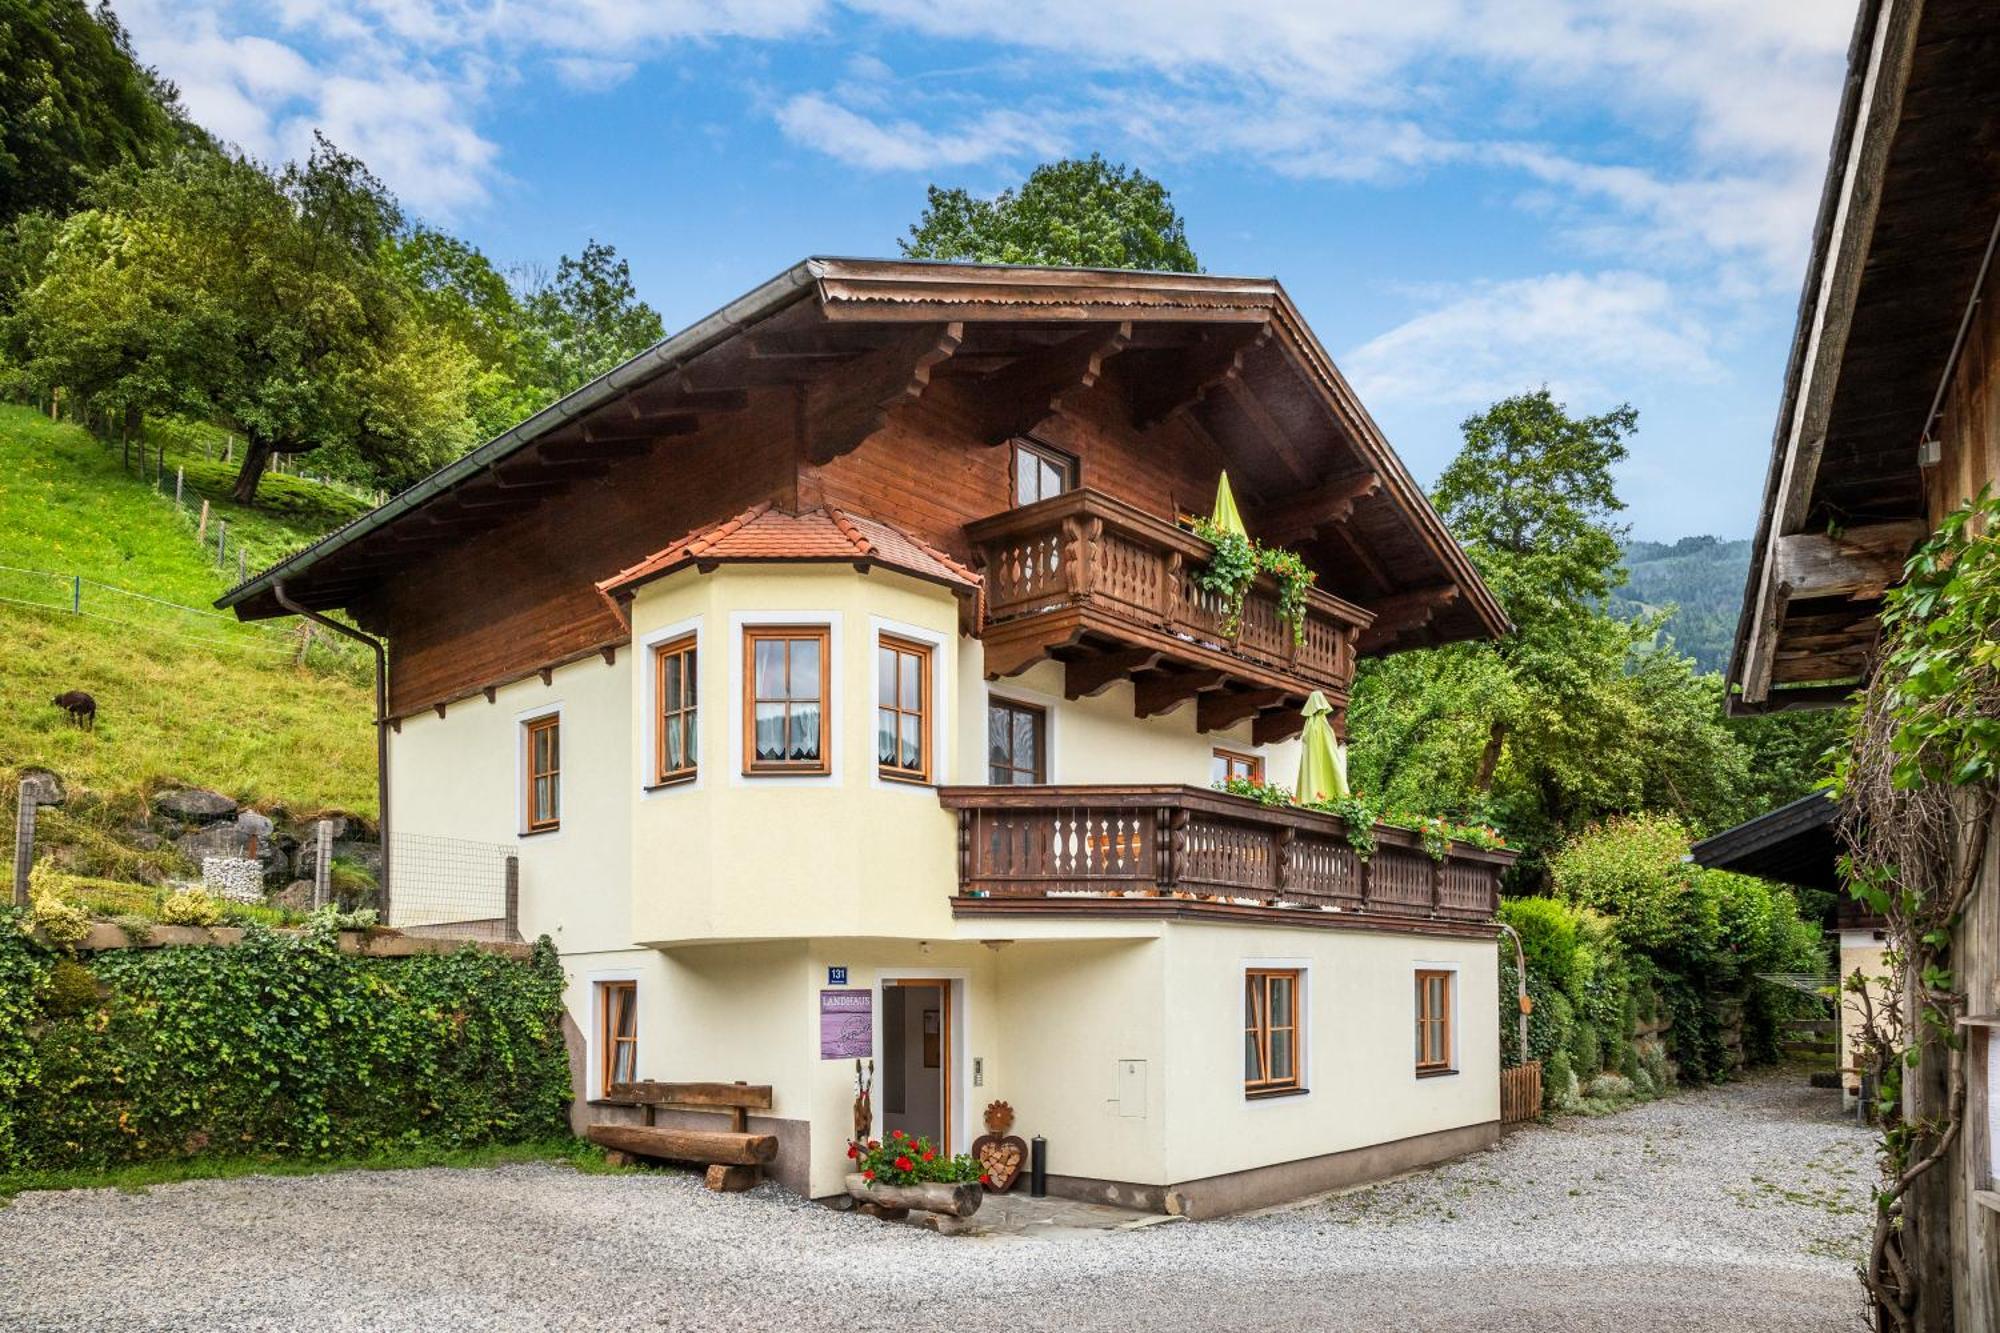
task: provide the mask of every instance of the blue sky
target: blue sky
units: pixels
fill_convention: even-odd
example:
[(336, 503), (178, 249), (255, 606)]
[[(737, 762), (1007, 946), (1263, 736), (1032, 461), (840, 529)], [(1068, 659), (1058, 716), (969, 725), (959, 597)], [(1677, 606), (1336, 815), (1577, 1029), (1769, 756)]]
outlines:
[(1546, 383), (1579, 412), (1631, 401), (1641, 426), (1621, 482), (1635, 536), (1748, 535), (1755, 511), (1853, 12), (1851, 0), (1401, 0), (1314, 4), (1268, 0), (546, 0), (122, 0), (140, 55), (177, 81), (195, 118), (260, 158), (296, 155), (317, 127), (368, 161), (414, 212), (465, 235), (500, 263), (549, 262), (596, 236), (629, 258), (642, 294), (677, 328), (808, 253), (891, 255), (932, 181), (993, 193), (1047, 157), (1101, 151), (1166, 181), (1208, 270), (1279, 276), (1419, 479), (1429, 483), (1457, 448), (1457, 421), (1497, 396)]

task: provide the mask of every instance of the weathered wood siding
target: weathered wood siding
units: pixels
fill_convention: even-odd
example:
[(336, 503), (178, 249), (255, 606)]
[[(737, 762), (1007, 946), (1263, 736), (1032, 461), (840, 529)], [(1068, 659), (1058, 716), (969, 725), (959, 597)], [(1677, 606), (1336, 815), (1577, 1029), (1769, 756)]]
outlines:
[(645, 456), (623, 461), (603, 477), (579, 482), (512, 522), (458, 544), (387, 583), (378, 615), (386, 623), (391, 649), (391, 714), (402, 715), (626, 638), (623, 625), (593, 585), (701, 525), (727, 518), (761, 500), (792, 493), (795, 419), (792, 390), (779, 388), (754, 395), (749, 410), (708, 420), (701, 434), (665, 439)]
[[(1940, 463), (1926, 474), (1927, 499), (1933, 524), (1990, 483), (2000, 489), (2000, 270), (1990, 275), (1947, 393), (1945, 410), (1939, 427)], [(1973, 1031), (1968, 1044), (1971, 1058), (1965, 1135), (1951, 1168), (1957, 1176), (1953, 1244), (1957, 1327), (1962, 1330), (2000, 1328), (2000, 1213), (1974, 1200), (1974, 1192), (1994, 1190), (1994, 1164), (2000, 1161), (2000, 1144), (1990, 1143), (1984, 1032)], [(1955, 940), (1955, 959), (1965, 985), (1972, 1013), (2000, 1013), (2000, 821), (1997, 817), (1979, 887)]]

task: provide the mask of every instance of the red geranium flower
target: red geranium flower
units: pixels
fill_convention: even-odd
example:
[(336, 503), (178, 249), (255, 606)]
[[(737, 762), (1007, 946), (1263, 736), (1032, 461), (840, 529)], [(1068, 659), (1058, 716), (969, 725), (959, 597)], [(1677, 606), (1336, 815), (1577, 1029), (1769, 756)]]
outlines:
[(905, 1137), (904, 1131), (899, 1129), (892, 1132), (892, 1137), (895, 1139), (901, 1139)]
[(906, 1155), (901, 1155), (896, 1158), (894, 1164), (899, 1171), (908, 1172), (913, 1169), (914, 1164), (910, 1158)]
[(848, 1147), (847, 1154), (850, 1160), (858, 1159), (860, 1152), (859, 1146), (851, 1142)]
[(934, 1151), (930, 1150), (925, 1150), (921, 1155), (923, 1161), (928, 1162), (933, 1161), (936, 1155)]
[(864, 1169), (863, 1174), (865, 1180), (874, 1181), (876, 1173), (871, 1167), (870, 1169)]
[(870, 1139), (867, 1145), (870, 1150), (879, 1149), (881, 1145), (879, 1140)]
[(983, 1172), (979, 1178), (979, 1182), (982, 1186), (986, 1186), (990, 1187), (993, 1183), (989, 1174)]

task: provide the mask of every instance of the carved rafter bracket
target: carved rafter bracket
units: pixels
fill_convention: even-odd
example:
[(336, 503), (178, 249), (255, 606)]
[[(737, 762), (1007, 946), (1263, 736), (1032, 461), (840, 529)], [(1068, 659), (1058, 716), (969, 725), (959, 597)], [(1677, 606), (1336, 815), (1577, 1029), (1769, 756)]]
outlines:
[(1340, 478), (1321, 484), (1305, 494), (1269, 507), (1259, 515), (1259, 528), (1267, 542), (1282, 545), (1292, 545), (1312, 540), (1322, 530), (1345, 522), (1352, 515), (1357, 502), (1380, 493), (1382, 483), (1380, 475), (1371, 471)]
[(1132, 421), (1135, 428), (1144, 430), (1193, 408), (1219, 387), (1240, 378), (1246, 359), (1270, 338), (1270, 325), (1266, 323), (1216, 330), (1184, 352), (1179, 366), (1171, 371), (1147, 377), (1147, 382), (1132, 386)]
[(968, 389), (968, 396), (975, 433), (986, 445), (997, 445), (1028, 431), (1061, 410), (1066, 397), (1095, 385), (1102, 376), (1105, 363), (1131, 344), (1133, 330), (1130, 321), (1095, 328), (1046, 348), (1022, 355)]
[(1461, 593), (1458, 585), (1440, 585), (1382, 598), (1368, 607), (1375, 615), (1374, 621), (1358, 636), (1358, 651), (1365, 654), (1388, 646), (1402, 635), (1427, 625), (1439, 611), (1455, 602)]
[(884, 425), (892, 409), (919, 400), (929, 387), (934, 369), (955, 353), (963, 339), (963, 323), (955, 322), (922, 325), (843, 367), (839, 375), (812, 384), (808, 390), (811, 400), (804, 416), (804, 445), (807, 461), (820, 466), (854, 449)]

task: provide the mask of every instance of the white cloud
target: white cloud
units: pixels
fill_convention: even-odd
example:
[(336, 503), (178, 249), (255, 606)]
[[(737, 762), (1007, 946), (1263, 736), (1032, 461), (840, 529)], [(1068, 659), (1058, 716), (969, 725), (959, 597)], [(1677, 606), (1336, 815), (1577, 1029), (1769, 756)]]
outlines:
[(637, 71), (636, 62), (585, 57), (558, 57), (549, 63), (565, 86), (577, 91), (588, 92), (607, 91), (625, 82)]
[(1562, 398), (1588, 401), (1623, 396), (1609, 386), (1640, 376), (1663, 375), (1685, 383), (1715, 378), (1721, 373), (1702, 320), (1658, 277), (1631, 271), (1556, 274), (1480, 284), (1446, 293), (1431, 308), (1365, 343), (1341, 359), (1341, 365), (1365, 402), (1416, 402), (1475, 406), (1545, 383)]
[(1062, 152), (1061, 138), (1051, 130), (1022, 113), (1002, 110), (986, 111), (970, 121), (941, 133), (908, 121), (878, 122), (815, 94), (805, 94), (789, 100), (777, 111), (779, 124), (792, 139), (849, 163), (870, 169), (922, 171), (942, 166), (964, 166), (1022, 153), (1044, 156)]

